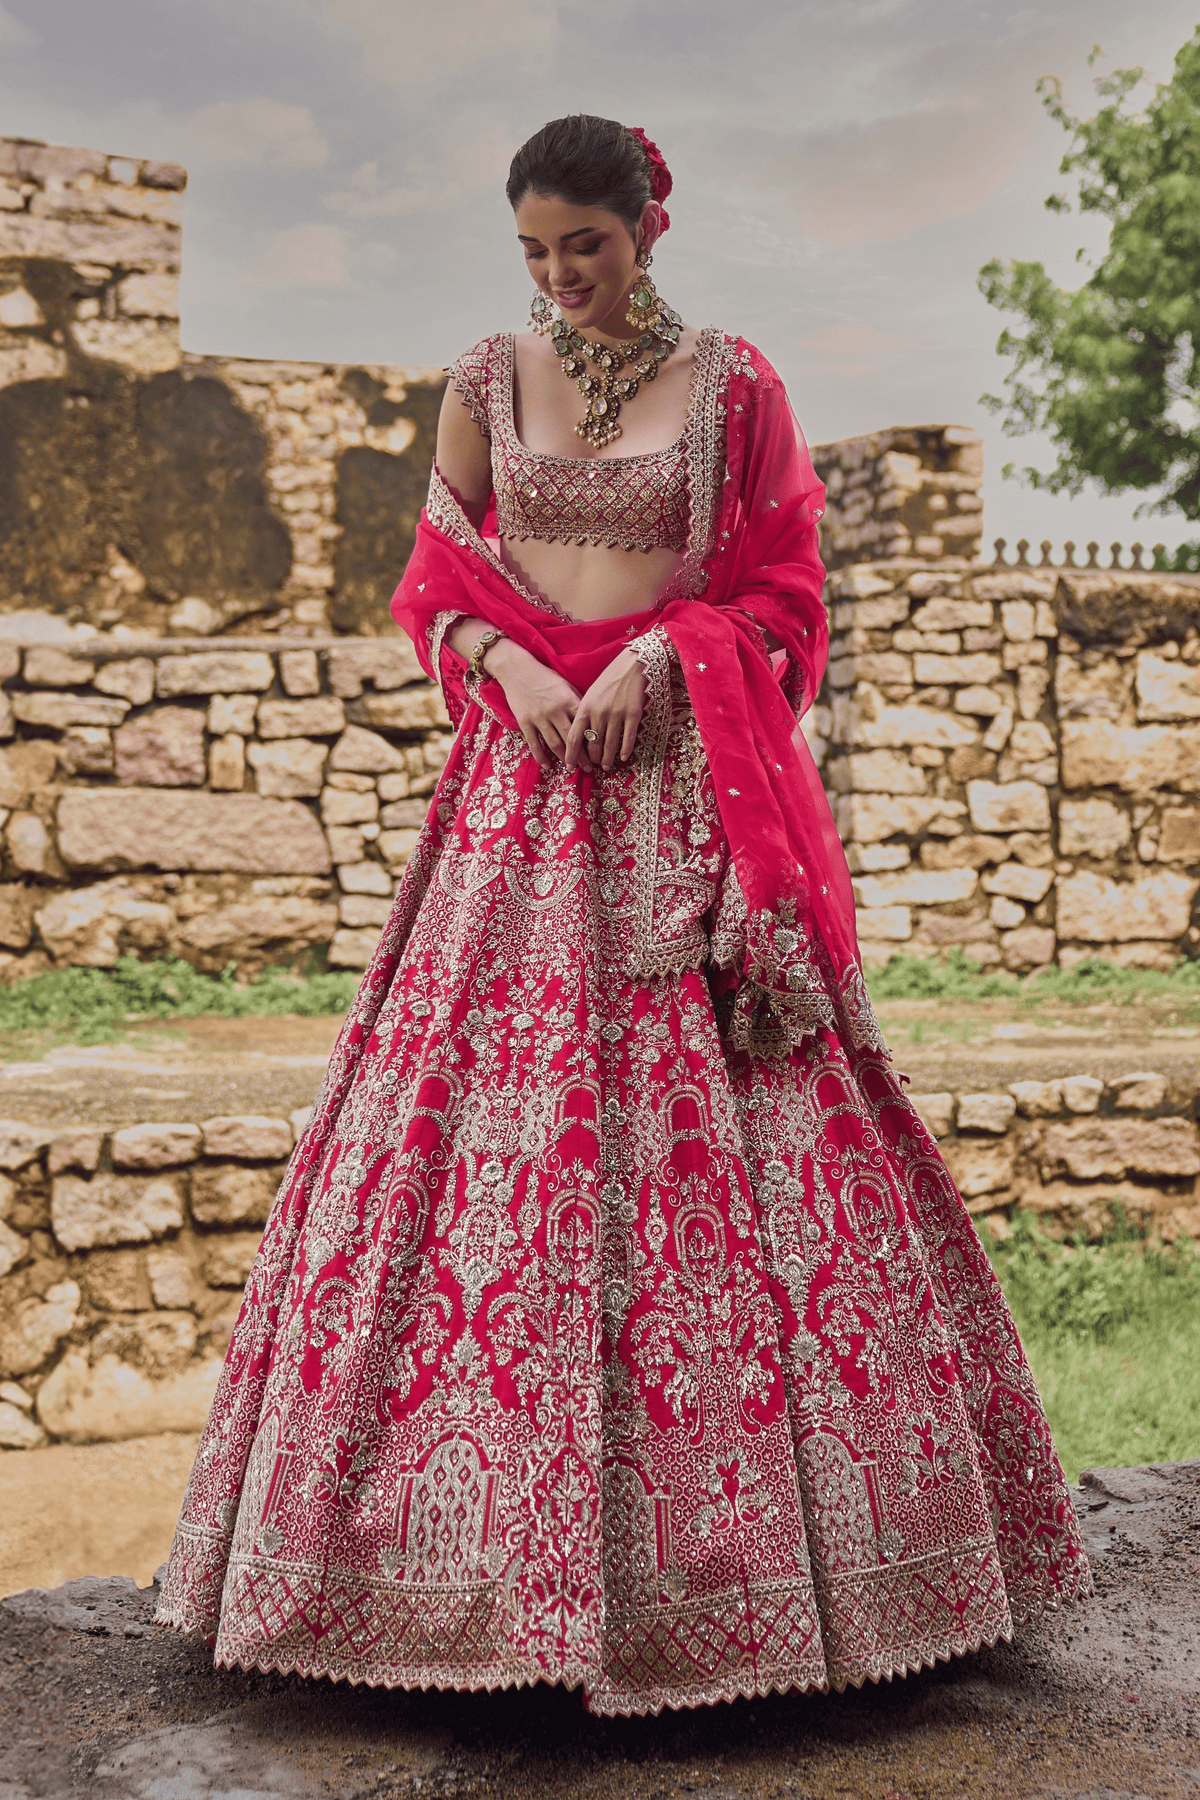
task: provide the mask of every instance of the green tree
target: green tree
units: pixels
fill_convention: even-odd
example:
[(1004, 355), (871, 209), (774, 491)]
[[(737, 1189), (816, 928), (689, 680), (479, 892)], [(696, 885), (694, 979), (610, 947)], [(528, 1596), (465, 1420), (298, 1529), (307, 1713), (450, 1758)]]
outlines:
[[(1045, 430), (1058, 453), (1054, 469), (1021, 471), (1030, 486), (1077, 495), (1090, 480), (1109, 493), (1158, 490), (1141, 511), (1181, 513), (1191, 521), (1200, 515), (1200, 28), (1176, 55), (1173, 76), (1138, 110), (1131, 97), (1146, 78), (1140, 69), (1118, 70), (1094, 83), (1104, 104), (1091, 119), (1080, 119), (1066, 107), (1058, 79), (1044, 78), (1037, 86), (1047, 110), (1072, 137), (1059, 172), (1076, 177), (1078, 211), (1103, 215), (1110, 223), (1108, 248), (1083, 286), (1072, 291), (1056, 287), (1041, 262), (990, 262), (980, 271), (979, 286), (990, 304), (1020, 316), (1023, 327), (1001, 332), (997, 353), (1015, 360), (1005, 379), (1006, 397), (984, 396), (981, 403), (1002, 416), (1006, 436)], [(1045, 206), (1060, 213), (1072, 209), (1067, 194), (1053, 194)]]

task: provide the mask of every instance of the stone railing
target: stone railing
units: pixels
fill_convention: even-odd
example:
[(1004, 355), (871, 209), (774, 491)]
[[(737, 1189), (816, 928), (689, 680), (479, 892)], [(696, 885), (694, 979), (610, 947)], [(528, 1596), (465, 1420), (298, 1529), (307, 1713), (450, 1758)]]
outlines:
[(938, 1145), (970, 1213), (997, 1237), (1006, 1236), (1016, 1207), (1030, 1209), (1042, 1229), (1059, 1238), (1081, 1235), (1095, 1241), (1124, 1217), (1133, 1228), (1168, 1241), (1200, 1238), (1200, 1135), (1196, 1121), (1197, 1082), (1140, 1070), (1106, 1081), (1086, 1074), (1046, 1081), (1020, 1080), (1004, 1090), (965, 1093), (937, 1092), (909, 1096)]
[(827, 584), (833, 635), (828, 676), (810, 728), (854, 876), (864, 957), (877, 966), (898, 951), (925, 954), (959, 946), (976, 961), (1022, 971), (1099, 954), (1122, 964), (1164, 969), (1200, 944), (1194, 909), (1200, 874), (1200, 577), (1134, 572), (938, 566), (898, 558), (839, 569)]
[(138, 1124), (110, 1132), (94, 1127), (46, 1130), (10, 1120), (0, 1125), (0, 1448), (33, 1448), (51, 1438), (79, 1442), (133, 1437), (202, 1428), (249, 1271), (287, 1159), (308, 1115), (304, 1110), (284, 1119), (252, 1116), (215, 1118), (203, 1122)]
[(410, 853), (451, 741), (441, 695), (425, 680), (408, 639), (236, 640), (170, 641), (108, 637), (57, 646), (0, 642), (0, 823), (4, 860), (0, 897), (0, 971), (7, 980), (62, 965), (111, 966), (122, 953), (181, 956), (201, 969), (218, 970), (235, 957), (247, 972), (322, 945), (334, 966), (364, 968), (390, 906), (396, 876)]

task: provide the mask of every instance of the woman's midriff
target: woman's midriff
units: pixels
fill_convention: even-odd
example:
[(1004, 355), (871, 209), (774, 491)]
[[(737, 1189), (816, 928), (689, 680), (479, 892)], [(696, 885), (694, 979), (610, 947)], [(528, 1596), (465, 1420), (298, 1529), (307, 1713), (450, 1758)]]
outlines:
[(625, 616), (652, 608), (684, 560), (678, 552), (662, 548), (644, 551), (530, 539), (515, 540), (501, 539), (499, 548), (503, 562), (525, 587), (580, 622)]

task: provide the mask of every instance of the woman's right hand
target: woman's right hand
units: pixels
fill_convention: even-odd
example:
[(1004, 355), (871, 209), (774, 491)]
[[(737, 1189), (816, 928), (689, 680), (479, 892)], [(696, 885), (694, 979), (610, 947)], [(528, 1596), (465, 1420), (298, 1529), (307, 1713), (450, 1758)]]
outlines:
[[(544, 770), (565, 756), (567, 740), (581, 696), (576, 688), (510, 639), (501, 636), (483, 655), (483, 673), (499, 681), (516, 722), (539, 767)], [(454, 650), (466, 660), (488, 627), (483, 620), (471, 618), (461, 621), (451, 633), (450, 641)]]

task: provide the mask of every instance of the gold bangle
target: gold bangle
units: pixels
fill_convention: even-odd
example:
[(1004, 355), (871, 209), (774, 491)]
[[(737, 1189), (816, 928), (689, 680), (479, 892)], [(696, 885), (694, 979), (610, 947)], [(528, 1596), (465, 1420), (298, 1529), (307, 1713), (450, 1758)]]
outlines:
[(484, 675), (483, 662), (488, 650), (505, 635), (495, 628), (488, 628), (473, 648), (468, 663), (466, 679), (471, 683), (478, 683)]

